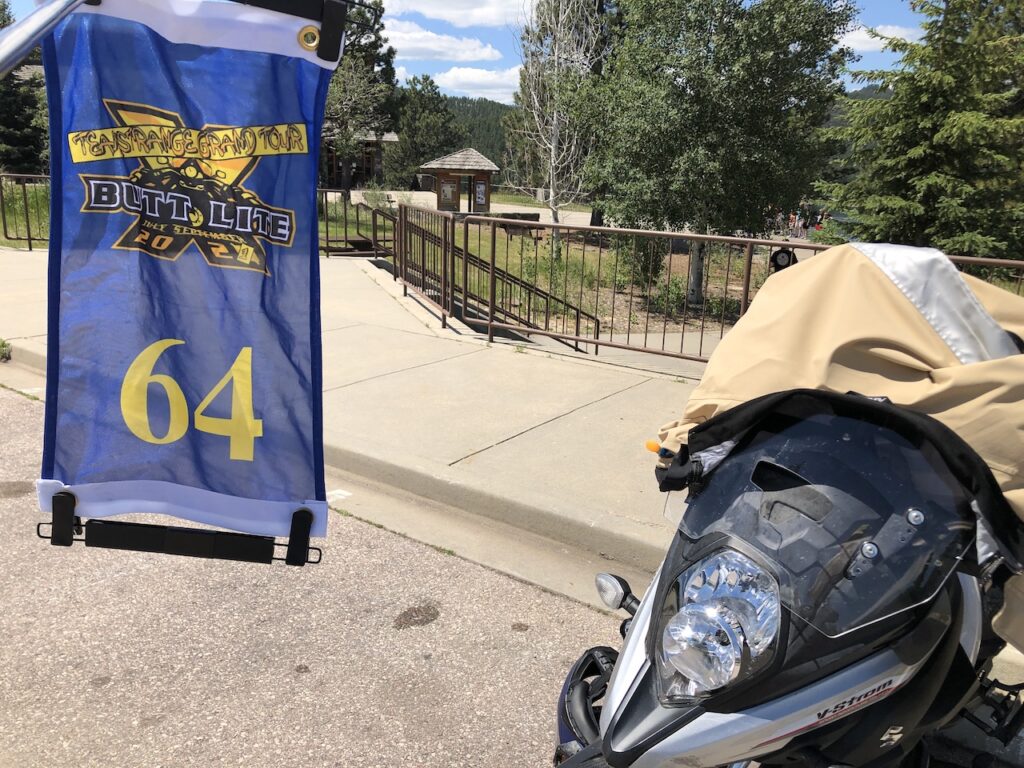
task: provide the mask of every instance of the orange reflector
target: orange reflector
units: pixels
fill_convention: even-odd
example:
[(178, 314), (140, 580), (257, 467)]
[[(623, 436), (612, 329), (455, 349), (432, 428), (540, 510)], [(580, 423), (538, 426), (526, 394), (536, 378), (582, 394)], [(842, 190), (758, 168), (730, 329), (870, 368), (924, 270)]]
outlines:
[(661, 446), (659, 442), (655, 440), (648, 440), (645, 445), (647, 450), (653, 453), (657, 453), (661, 450)]

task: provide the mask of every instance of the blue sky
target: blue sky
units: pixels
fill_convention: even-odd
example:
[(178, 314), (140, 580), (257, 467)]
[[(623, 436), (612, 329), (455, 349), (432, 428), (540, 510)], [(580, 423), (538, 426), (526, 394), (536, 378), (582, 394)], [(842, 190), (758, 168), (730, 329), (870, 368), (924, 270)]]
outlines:
[[(418, 74), (430, 74), (446, 92), (455, 95), (483, 96), (510, 103), (518, 82), (518, 58), (515, 28), (523, 16), (526, 0), (385, 0), (387, 34), (396, 50), (399, 79)], [(885, 33), (911, 37), (916, 33), (921, 19), (910, 11), (907, 0), (859, 0), (860, 24), (878, 28)], [(891, 55), (879, 52), (877, 41), (871, 39), (862, 31), (854, 31), (847, 40), (863, 57), (859, 65), (865, 68), (885, 67), (892, 63)], [(33, 0), (12, 0), (15, 16), (20, 18), (31, 9)]]

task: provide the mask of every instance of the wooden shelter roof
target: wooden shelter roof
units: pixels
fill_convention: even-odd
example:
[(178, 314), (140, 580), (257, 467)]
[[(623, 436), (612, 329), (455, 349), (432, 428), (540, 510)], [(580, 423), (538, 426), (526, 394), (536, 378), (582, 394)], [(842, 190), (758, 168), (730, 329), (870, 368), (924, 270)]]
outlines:
[(430, 170), (468, 172), (499, 172), (499, 167), (475, 149), (467, 148), (422, 165), (421, 170), (426, 171)]

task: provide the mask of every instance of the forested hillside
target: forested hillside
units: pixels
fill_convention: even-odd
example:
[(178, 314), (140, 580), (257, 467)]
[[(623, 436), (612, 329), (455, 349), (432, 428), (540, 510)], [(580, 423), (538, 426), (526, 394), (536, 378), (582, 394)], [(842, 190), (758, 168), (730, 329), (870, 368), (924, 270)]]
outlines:
[(502, 118), (514, 108), (501, 103), (482, 98), (454, 97), (447, 97), (448, 106), (466, 133), (468, 146), (477, 150), (497, 164), (502, 167), (505, 154), (506, 144)]

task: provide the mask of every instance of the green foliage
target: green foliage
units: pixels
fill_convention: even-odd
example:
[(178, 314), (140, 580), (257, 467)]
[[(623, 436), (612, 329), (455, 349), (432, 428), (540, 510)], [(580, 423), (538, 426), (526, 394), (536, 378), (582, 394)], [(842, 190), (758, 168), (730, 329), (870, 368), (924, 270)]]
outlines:
[(685, 312), (687, 291), (685, 281), (680, 277), (676, 276), (671, 278), (667, 284), (660, 284), (650, 300), (649, 304), (651, 311), (673, 318), (681, 315)]
[(599, 144), (588, 166), (592, 186), (607, 190), (606, 212), (619, 224), (654, 228), (762, 232), (774, 211), (795, 208), (816, 177), (826, 155), (820, 133), (841, 90), (839, 76), (851, 53), (837, 44), (854, 19), (855, 8), (846, 0), (622, 0), (617, 5), (625, 25), (602, 78), (596, 81), (584, 100), (593, 106)]
[(502, 164), (507, 147), (503, 122), (506, 115), (513, 110), (511, 106), (483, 98), (447, 97), (446, 101), (453, 115), (467, 137), (466, 146), (475, 149), (498, 165)]
[(0, 338), (0, 363), (2, 363), (10, 361), (12, 356), (12, 348), (10, 343), (4, 339)]
[(850, 229), (861, 239), (938, 247), (950, 253), (986, 257), (1020, 257), (1024, 239), (1024, 0), (947, 0), (943, 5), (925, 0), (911, 0), (913, 9), (924, 15), (924, 36), (920, 43), (886, 38), (886, 47), (902, 57), (896, 70), (857, 72), (858, 79), (875, 83), (889, 98), (846, 102), (847, 126), (835, 130), (850, 149), (842, 160), (849, 182), (822, 185), (834, 208), (851, 216)]
[(401, 96), (401, 116), (398, 126), (399, 142), (386, 146), (385, 155), (386, 185), (393, 189), (402, 190), (410, 189), (416, 173), (423, 164), (455, 151), (463, 146), (466, 137), (435, 82), (427, 75), (411, 78), (406, 87), (399, 89)]
[(370, 208), (378, 210), (388, 210), (391, 206), (387, 192), (377, 184), (373, 183), (368, 185), (363, 191), (363, 199)]
[(828, 245), (837, 245), (849, 242), (851, 238), (847, 231), (845, 226), (833, 219), (828, 219), (823, 224), (820, 230), (812, 229), (809, 235), (810, 242)]
[(39, 241), (49, 236), (49, 223), (50, 187), (48, 183), (30, 183), (22, 184), (11, 179), (0, 182), (4, 187), (3, 208), (0, 212), (0, 217), (6, 221), (6, 228), (0, 228), (0, 246), (18, 248), (27, 247), (27, 237), (30, 233), (35, 242), (35, 247), (39, 247)]
[(719, 321), (724, 320), (725, 324), (735, 323), (740, 318), (741, 303), (740, 299), (736, 297), (713, 294), (706, 297), (704, 303), (704, 311), (708, 319), (714, 321)]
[(323, 132), (324, 143), (332, 145), (340, 158), (354, 158), (360, 150), (363, 140), (369, 136), (379, 136), (385, 132), (389, 118), (385, 110), (394, 90), (391, 85), (379, 81), (378, 74), (368, 67), (360, 57), (351, 57), (346, 56), (333, 76), (328, 91)]
[[(13, 173), (38, 173), (45, 169), (41, 158), (47, 143), (45, 128), (40, 126), (38, 115), (40, 101), (39, 94), (44, 86), (40, 77), (26, 74), (28, 70), (19, 69), (0, 79), (0, 170)], [(0, 0), (0, 28), (9, 26), (14, 20), (8, 0)]]
[(389, 87), (388, 95), (379, 106), (379, 111), (386, 115), (387, 129), (397, 123), (399, 106), (396, 92), (395, 49), (387, 44), (386, 31), (382, 16), (384, 11), (383, 0), (369, 0), (370, 9), (358, 6), (350, 6), (344, 55), (344, 60), (361, 64), (361, 69), (372, 73), (376, 83)]
[(618, 261), (620, 274), (620, 278), (642, 290), (657, 283), (663, 272), (668, 251), (669, 241), (663, 239), (638, 241), (636, 237), (617, 236), (612, 238), (611, 249)]
[(502, 116), (502, 131), (505, 138), (505, 150), (502, 162), (497, 163), (503, 167), (502, 175), (503, 181), (512, 184), (521, 189), (543, 188), (547, 180), (543, 170), (543, 164), (539, 150), (531, 139), (526, 127), (527, 116), (518, 104)]
[(506, 155), (506, 182), (517, 189), (543, 188), (546, 192), (546, 201), (556, 223), (561, 210), (582, 200), (587, 192), (584, 168), (595, 141), (595, 125), (589, 120), (584, 101), (585, 84), (597, 78), (607, 52), (606, 13), (603, 3), (590, 0), (539, 0), (531, 4), (526, 20), (520, 30), (520, 48), (522, 63), (515, 110), (505, 117), (505, 126), (509, 150)]

